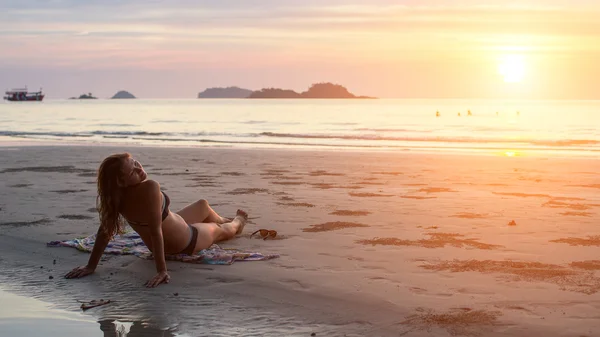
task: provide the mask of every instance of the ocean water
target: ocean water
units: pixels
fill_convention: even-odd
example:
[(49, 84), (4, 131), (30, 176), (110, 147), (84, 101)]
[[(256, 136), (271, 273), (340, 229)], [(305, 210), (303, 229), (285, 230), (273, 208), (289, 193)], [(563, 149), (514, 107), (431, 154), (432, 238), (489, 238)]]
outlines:
[(52, 141), (71, 143), (99, 144), (116, 143), (159, 146), (222, 147), (271, 147), (295, 149), (322, 149), (376, 151), (433, 151), (520, 155), (598, 156), (600, 149), (600, 101), (512, 101), (490, 100), (399, 100), (388, 99), (368, 100), (203, 100), (196, 99), (176, 100), (138, 100), (53, 100), (21, 103), (7, 102), (0, 103), (0, 142), (25, 140)]

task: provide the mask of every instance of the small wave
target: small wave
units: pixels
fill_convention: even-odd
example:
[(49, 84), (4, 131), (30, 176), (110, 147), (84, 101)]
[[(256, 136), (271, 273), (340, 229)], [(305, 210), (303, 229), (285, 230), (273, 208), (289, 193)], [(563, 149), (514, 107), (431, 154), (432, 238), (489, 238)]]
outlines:
[(324, 124), (330, 125), (345, 126), (358, 125), (358, 123), (348, 122), (337, 122), (339, 123), (334, 122), (332, 123), (326, 123)]
[(100, 123), (98, 124), (92, 124), (95, 126), (115, 127), (134, 127), (138, 125), (133, 124), (108, 124)]
[(523, 130), (522, 128), (516, 127), (512, 128), (506, 127), (496, 127), (476, 126), (459, 126), (459, 128), (461, 128), (467, 131), (472, 132), (474, 131), (479, 132), (522, 132)]
[[(83, 137), (87, 138), (97, 136), (104, 138), (129, 138), (143, 140), (178, 141), (204, 142), (202, 141), (229, 142), (222, 139), (199, 139), (199, 137), (224, 137), (238, 139), (243, 143), (245, 138), (276, 138), (326, 140), (346, 140), (351, 142), (347, 146), (357, 146), (356, 141), (363, 141), (376, 142), (368, 145), (381, 146), (374, 144), (378, 141), (393, 142), (413, 142), (449, 144), (502, 144), (543, 146), (552, 148), (577, 147), (594, 147), (600, 145), (600, 140), (592, 139), (546, 139), (548, 140), (509, 138), (510, 139), (495, 138), (456, 137), (440, 136), (421, 137), (417, 136), (394, 136), (371, 134), (312, 134), (268, 132), (254, 133), (201, 132), (160, 132), (138, 131), (93, 131), (71, 132), (36, 131), (6, 131), (0, 131), (0, 136), (23, 137), (55, 137), (60, 138)], [(259, 140), (260, 144), (279, 144), (278, 142), (264, 141)], [(388, 143), (382, 146), (393, 145)], [(237, 142), (232, 139), (232, 143)]]
[(133, 140), (148, 140), (153, 141), (176, 142), (191, 142), (204, 143), (227, 144), (238, 144), (271, 145), (301, 146), (310, 146), (333, 147), (345, 147), (352, 148), (356, 147), (361, 148), (380, 148), (380, 145), (347, 145), (319, 143), (295, 143), (283, 142), (261, 141), (245, 141), (225, 140), (203, 139), (177, 138), (152, 138), (146, 137), (142, 138), (138, 137), (132, 137)]
[(175, 120), (154, 120), (150, 121), (150, 123), (180, 123), (183, 121)]
[(299, 134), (285, 133), (263, 132), (259, 134), (266, 137), (287, 138), (316, 139), (330, 139), (353, 140), (370, 140), (417, 142), (432, 142), (455, 143), (499, 143), (522, 144), (538, 145), (542, 146), (559, 147), (583, 145), (600, 145), (600, 140), (588, 140), (584, 139), (578, 140), (541, 140), (519, 139), (483, 138), (461, 137), (397, 137), (373, 135), (339, 135), (317, 134)]
[(0, 131), (0, 136), (10, 136), (14, 137), (25, 136), (36, 136), (40, 137), (44, 136), (61, 137), (90, 137), (93, 135), (85, 134), (72, 133), (56, 132), (34, 132), (12, 131)]
[[(444, 144), (419, 146), (413, 145), (409, 146), (400, 144), (341, 144), (319, 143), (297, 142), (273, 141), (227, 140), (203, 139), (177, 138), (166, 138), (132, 137), (131, 140), (159, 141), (167, 143), (174, 142), (205, 143), (209, 144), (252, 145), (303, 147), (337, 148), (344, 149), (386, 149), (417, 150), (442, 150), (446, 151), (451, 150), (459, 151), (463, 152), (472, 150), (475, 151), (495, 151), (504, 149), (504, 146), (484, 146), (468, 147), (445, 145)], [(553, 149), (547, 148), (539, 148), (528, 146), (518, 146), (510, 148), (515, 151), (548, 151)], [(595, 152), (600, 152), (600, 149), (587, 149), (584, 151)], [(576, 151), (576, 149), (567, 149), (560, 150)]]
[(259, 121), (251, 120), (249, 121), (241, 122), (244, 124), (254, 125), (255, 124), (265, 124), (269, 122), (267, 121), (263, 121), (257, 120)]
[(89, 134), (96, 135), (132, 135), (130, 136), (137, 135), (159, 136), (164, 135), (169, 135), (172, 133), (157, 132), (135, 131), (117, 131), (113, 132), (109, 131), (93, 131)]
[(599, 145), (600, 141), (598, 140), (542, 140), (538, 141), (530, 141), (530, 143), (534, 145), (553, 146), (566, 146), (589, 145)]
[(11, 136), (15, 137), (24, 136), (42, 136), (65, 137), (85, 137), (102, 136), (103, 138), (118, 137), (126, 138), (135, 136), (140, 137), (162, 137), (166, 140), (172, 139), (171, 137), (182, 137), (191, 140), (195, 140), (194, 137), (217, 136), (248, 138), (260, 137), (255, 133), (240, 133), (214, 132), (196, 132), (192, 133), (180, 132), (160, 132), (138, 131), (103, 131), (99, 130), (95, 131), (88, 131), (74, 132), (70, 133), (66, 132), (38, 131), (4, 131), (0, 131), (0, 136)]
[(398, 128), (358, 128), (353, 130), (357, 131), (361, 131), (382, 132), (409, 132), (426, 133), (430, 133), (436, 131), (434, 130), (421, 130)]

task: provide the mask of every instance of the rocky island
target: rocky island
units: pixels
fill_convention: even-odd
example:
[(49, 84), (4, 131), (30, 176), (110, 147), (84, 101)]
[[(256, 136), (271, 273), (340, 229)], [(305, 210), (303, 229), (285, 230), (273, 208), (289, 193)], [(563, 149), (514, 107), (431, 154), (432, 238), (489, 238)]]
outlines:
[(87, 94), (83, 94), (78, 97), (72, 97), (68, 99), (97, 99), (97, 97), (95, 97), (91, 94), (93, 93), (89, 93)]
[(113, 95), (111, 99), (135, 99), (136, 97), (127, 91), (121, 90), (122, 91), (118, 91), (115, 95)]
[(293, 90), (276, 88), (264, 88), (257, 91), (253, 91), (237, 87), (217, 88), (209, 88), (198, 94), (198, 98), (243, 98), (264, 99), (268, 98), (279, 99), (343, 99), (366, 98), (376, 98), (365, 96), (357, 96), (349, 92), (344, 86), (327, 82), (325, 83), (318, 83), (314, 84), (306, 91), (299, 93)]
[(344, 86), (326, 82), (328, 83), (317, 83), (312, 85), (308, 90), (301, 93), (298, 93), (292, 90), (288, 90), (275, 88), (266, 88), (253, 92), (248, 98), (294, 98), (301, 99), (305, 98), (310, 99), (343, 99), (366, 98), (372, 98), (374, 97), (361, 96), (357, 96), (349, 92)]
[(250, 96), (253, 91), (248, 89), (241, 88), (234, 86), (230, 87), (222, 88), (214, 87), (216, 88), (208, 88), (202, 92), (198, 93), (198, 98), (246, 98)]

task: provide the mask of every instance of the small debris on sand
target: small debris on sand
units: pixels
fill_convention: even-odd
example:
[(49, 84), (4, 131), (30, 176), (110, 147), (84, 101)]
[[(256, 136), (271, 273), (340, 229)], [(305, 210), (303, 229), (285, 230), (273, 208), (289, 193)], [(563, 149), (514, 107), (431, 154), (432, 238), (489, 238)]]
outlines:
[(101, 306), (106, 304), (111, 303), (111, 300), (105, 300), (102, 299), (98, 300), (94, 300), (87, 302), (83, 302), (79, 301), (82, 303), (80, 307), (83, 311), (96, 307)]

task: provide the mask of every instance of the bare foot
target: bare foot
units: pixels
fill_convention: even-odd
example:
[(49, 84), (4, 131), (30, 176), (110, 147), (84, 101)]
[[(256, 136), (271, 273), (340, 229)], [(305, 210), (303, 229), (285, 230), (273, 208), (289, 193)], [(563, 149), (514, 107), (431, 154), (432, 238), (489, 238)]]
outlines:
[(221, 220), (219, 224), (228, 223), (233, 221), (233, 219), (231, 218), (225, 217), (221, 217)]
[(248, 214), (244, 211), (238, 208), (235, 219), (238, 219), (240, 222), (240, 226), (236, 232), (236, 236), (237, 235), (241, 234), (245, 226), (248, 219)]

